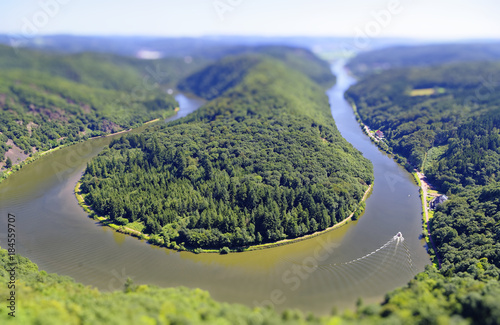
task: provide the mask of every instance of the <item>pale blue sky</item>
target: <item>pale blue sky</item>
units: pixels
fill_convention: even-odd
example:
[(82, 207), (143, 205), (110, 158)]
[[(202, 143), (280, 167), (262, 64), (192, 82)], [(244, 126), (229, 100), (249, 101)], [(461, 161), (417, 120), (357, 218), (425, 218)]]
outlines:
[[(345, 36), (355, 37), (360, 33), (371, 33), (375, 37), (401, 37), (445, 39), (500, 38), (500, 2), (496, 0), (313, 0), (122, 0), (0, 0), (0, 33), (32, 34), (37, 35), (60, 33), (88, 35), (137, 35), (170, 36), (231, 35), (290, 35)], [(377, 19), (374, 12), (385, 12)]]

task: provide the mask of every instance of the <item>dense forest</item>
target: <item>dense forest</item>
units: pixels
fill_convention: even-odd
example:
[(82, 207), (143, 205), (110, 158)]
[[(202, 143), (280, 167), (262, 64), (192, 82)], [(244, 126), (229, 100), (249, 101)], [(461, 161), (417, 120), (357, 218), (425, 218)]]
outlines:
[(489, 185), (471, 188), (453, 197), (453, 199), (439, 206), (431, 223), (431, 229), (438, 248), (438, 253), (442, 260), (442, 273), (447, 274), (460, 274), (467, 273), (477, 279), (493, 278), (498, 280), (500, 273), (500, 184), (494, 183)]
[(496, 91), (500, 69), (500, 63), (458, 63), (427, 68), (411, 68), (390, 70), (380, 74), (366, 77), (347, 91), (346, 97), (355, 103), (359, 114), (363, 122), (374, 130), (380, 129), (384, 133), (386, 142), (391, 150), (424, 171), (430, 180), (444, 192), (456, 193), (468, 185), (483, 185), (500, 180), (498, 171), (500, 166), (500, 113), (500, 92)]
[(44, 151), (62, 144), (135, 126), (156, 118), (166, 117), (173, 114), (178, 104), (173, 97), (160, 91), (141, 98), (137, 97), (130, 100), (120, 100), (125, 93), (114, 90), (95, 88), (77, 83), (61, 78), (34, 72), (29, 73), (21, 70), (3, 71), (0, 80), (0, 114), (2, 138), (0, 145), (0, 156), (3, 157), (7, 148), (7, 139), (11, 139), (13, 143), (27, 154), (37, 151)]
[[(0, 164), (5, 158), (5, 151), (14, 146), (25, 155), (47, 150), (63, 144), (136, 126), (150, 120), (171, 116), (178, 105), (174, 98), (166, 93), (166, 87), (175, 85), (177, 81), (204, 65), (206, 61), (185, 63), (183, 58), (170, 58), (148, 61), (111, 55), (86, 53), (70, 55), (38, 52), (22, 49), (14, 49), (0, 44), (0, 158)], [(9, 158), (6, 163), (19, 163)]]
[[(82, 139), (136, 126), (150, 120), (172, 115), (177, 104), (173, 98), (165, 93), (167, 88), (176, 88), (179, 81), (208, 64), (212, 59), (204, 57), (168, 57), (152, 60), (142, 60), (134, 58), (102, 53), (80, 53), (68, 55), (40, 52), (0, 45), (0, 104), (1, 108), (0, 149), (0, 163), (5, 160), (5, 152), (14, 145), (27, 155), (37, 151), (42, 151)], [(243, 47), (227, 46), (220, 49), (221, 52), (240, 53), (258, 53), (278, 58), (291, 67), (303, 71), (313, 80), (325, 86), (332, 84), (335, 80), (334, 76), (329, 72), (327, 63), (320, 60), (307, 50), (279, 46)]]
[[(225, 91), (237, 85), (243, 78), (249, 69), (258, 62), (258, 57), (264, 55), (278, 60), (293, 69), (301, 72), (313, 81), (326, 88), (329, 87), (335, 83), (335, 76), (331, 73), (328, 63), (320, 59), (308, 50), (299, 48), (294, 48), (283, 46), (259, 46), (257, 47), (234, 47), (227, 51), (233, 55), (224, 57), (214, 64), (207, 67), (193, 74), (178, 84), (178, 88), (182, 91), (189, 92), (206, 99), (213, 99), (219, 96)], [(237, 58), (233, 54), (245, 54), (246, 59)]]
[(275, 60), (253, 54), (221, 60), (186, 79), (184, 88), (207, 98), (217, 97), (192, 115), (165, 126), (156, 126), (139, 135), (128, 135), (112, 142), (108, 148), (88, 164), (81, 186), (86, 202), (99, 214), (123, 225), (138, 221), (144, 225), (143, 231), (153, 236), (152, 241), (169, 247), (208, 248), (239, 247), (297, 237), (329, 227), (344, 219), (356, 210), (368, 186), (373, 180), (371, 163), (341, 137), (332, 120), (324, 90), (304, 75)]
[[(500, 273), (500, 177), (500, 97), (497, 89), (500, 72), (500, 62), (486, 62), (495, 58), (496, 47), (492, 45), (489, 50), (472, 46), (450, 54), (446, 49), (440, 53), (432, 52), (435, 47), (396, 50), (393, 55), (402, 57), (394, 62), (394, 66), (411, 66), (407, 68), (397, 68), (366, 76), (347, 91), (346, 97), (354, 103), (362, 121), (373, 129), (383, 131), (389, 150), (395, 152), (400, 163), (408, 161), (424, 172), (434, 186), (450, 195), (450, 199), (438, 206), (430, 222), (430, 232), (436, 244), (437, 252), (430, 248), (431, 253), (437, 253), (441, 260), (441, 269), (429, 267), (406, 286), (388, 294), (380, 315), (413, 315), (412, 322), (423, 323), (450, 322), (449, 315), (458, 323), (465, 317), (476, 323), (497, 324), (500, 317), (499, 277)], [(384, 51), (379, 51), (369, 60), (367, 55), (361, 56), (352, 63), (351, 68), (360, 62), (376, 62)], [(483, 62), (467, 62), (443, 64), (425, 68), (419, 66), (446, 61), (473, 61), (481, 58)], [(392, 56), (386, 52), (388, 61)]]
[(307, 49), (301, 48), (282, 46), (278, 46), (266, 45), (268, 46), (244, 47), (236, 47), (234, 52), (241, 54), (250, 54), (255, 53), (265, 55), (279, 60), (291, 68), (300, 72), (309, 77), (313, 81), (325, 88), (332, 86), (336, 82), (336, 77), (331, 72), (329, 63), (317, 57), (314, 53)]
[(372, 51), (359, 53), (358, 55), (348, 62), (347, 67), (357, 76), (365, 76), (372, 73), (378, 73), (385, 70), (404, 67), (421, 67), (462, 62), (479, 62), (496, 61), (500, 60), (500, 43), (465, 43), (463, 44), (440, 44), (409, 46), (401, 46), (385, 48)]
[(35, 71), (63, 78), (92, 87), (132, 92), (137, 87), (145, 87), (144, 82), (149, 89), (154, 89), (153, 85), (175, 87), (178, 81), (211, 62), (211, 60), (200, 58), (187, 60), (183, 57), (168, 57), (151, 60), (146, 60), (103, 53), (93, 53), (87, 52), (72, 54), (64, 54), (49, 52), (42, 52), (19, 48), (14, 49), (0, 44), (0, 70), (14, 69), (28, 71)]

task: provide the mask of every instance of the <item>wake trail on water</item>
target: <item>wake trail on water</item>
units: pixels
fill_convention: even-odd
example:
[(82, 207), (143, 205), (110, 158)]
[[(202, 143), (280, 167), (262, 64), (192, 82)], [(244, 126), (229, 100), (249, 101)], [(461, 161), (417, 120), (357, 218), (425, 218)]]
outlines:
[(374, 291), (378, 290), (378, 286), (385, 281), (390, 281), (401, 276), (405, 276), (407, 278), (409, 274), (414, 275), (416, 272), (412, 262), (411, 253), (401, 233), (398, 233), (387, 242), (378, 248), (367, 254), (358, 258), (345, 262), (325, 264), (318, 264), (315, 271), (322, 273), (330, 281), (332, 281), (336, 291), (340, 291), (357, 286), (371, 287)]

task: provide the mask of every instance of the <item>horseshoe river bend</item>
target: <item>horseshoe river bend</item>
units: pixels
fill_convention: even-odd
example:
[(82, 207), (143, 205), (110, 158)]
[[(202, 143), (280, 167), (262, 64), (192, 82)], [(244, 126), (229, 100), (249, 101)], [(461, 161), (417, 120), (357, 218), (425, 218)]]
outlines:
[[(29, 258), (43, 270), (73, 277), (76, 281), (108, 291), (121, 289), (129, 276), (138, 284), (151, 284), (163, 287), (182, 286), (207, 290), (218, 301), (242, 303), (251, 306), (271, 304), (278, 310), (294, 308), (319, 314), (328, 314), (334, 305), (340, 309), (352, 307), (359, 296), (366, 302), (381, 301), (385, 293), (405, 284), (430, 261), (421, 238), (422, 224), (419, 190), (411, 175), (378, 149), (360, 129), (350, 105), (344, 99), (343, 94), (355, 81), (344, 69), (341, 61), (331, 67), (337, 78), (337, 84), (327, 91), (331, 106), (332, 115), (343, 137), (373, 162), (375, 177), (373, 192), (367, 200), (365, 214), (358, 220), (319, 236), (292, 244), (261, 250), (226, 255), (179, 252), (150, 245), (133, 237), (121, 234), (90, 219), (78, 204), (74, 194), (74, 188), (88, 161), (110, 143), (114, 136), (93, 139), (55, 151), (22, 168), (0, 184), (0, 214), (5, 217), (9, 213), (16, 215), (17, 253)], [(174, 118), (182, 117), (200, 107), (200, 101), (177, 95), (181, 110)], [(7, 229), (6, 218), (1, 218), (0, 229)], [(5, 248), (5, 234), (0, 234), (0, 241)], [(402, 233), (404, 240), (394, 235)], [(131, 132), (140, 132), (142, 127)]]

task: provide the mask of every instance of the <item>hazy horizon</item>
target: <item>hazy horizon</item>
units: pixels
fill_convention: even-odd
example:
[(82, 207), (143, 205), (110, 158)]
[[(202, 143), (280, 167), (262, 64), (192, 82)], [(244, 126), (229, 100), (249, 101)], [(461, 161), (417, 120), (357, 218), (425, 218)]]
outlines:
[(500, 22), (497, 18), (500, 11), (500, 6), (492, 0), (481, 0), (474, 3), (463, 0), (453, 1), (447, 0), (436, 3), (429, 0), (360, 0), (348, 2), (317, 0), (266, 1), (262, 0), (193, 0), (181, 3), (172, 1), (146, 0), (140, 3), (130, 0), (102, 3), (95, 1), (64, 0), (18, 1), (8, 0), (0, 3), (0, 33), (21, 35), (27, 37), (55, 35), (95, 36), (178, 37), (218, 37), (233, 36), (266, 37), (328, 37), (351, 38), (361, 37), (380, 38), (397, 38), (436, 41), (489, 40), (499, 39)]

